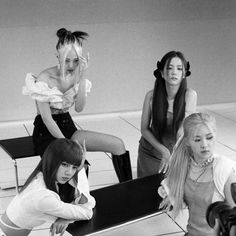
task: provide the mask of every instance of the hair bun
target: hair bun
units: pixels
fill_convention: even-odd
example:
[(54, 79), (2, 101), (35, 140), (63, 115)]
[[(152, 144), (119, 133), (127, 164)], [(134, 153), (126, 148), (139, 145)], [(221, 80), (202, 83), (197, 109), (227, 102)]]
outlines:
[(153, 73), (156, 78), (157, 78), (161, 77), (161, 73), (162, 65), (160, 61), (157, 61), (157, 68), (156, 69)]
[(187, 61), (186, 68), (186, 77), (187, 77), (191, 75), (190, 67), (190, 63), (188, 62)]
[(64, 28), (62, 28), (58, 30), (57, 33), (58, 38), (63, 38), (67, 35), (68, 31)]
[(161, 67), (161, 62), (159, 61), (157, 61), (157, 69), (159, 69), (160, 71)]

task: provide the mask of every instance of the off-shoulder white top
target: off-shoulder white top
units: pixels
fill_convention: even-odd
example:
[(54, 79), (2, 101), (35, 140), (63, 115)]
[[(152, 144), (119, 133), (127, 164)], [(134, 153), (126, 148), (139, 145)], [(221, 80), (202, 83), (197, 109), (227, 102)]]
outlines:
[[(56, 87), (50, 88), (46, 82), (38, 81), (36, 76), (32, 73), (28, 73), (26, 76), (25, 81), (25, 85), (22, 89), (22, 93), (29, 96), (36, 101), (43, 102), (47, 102), (49, 103), (52, 114), (56, 114), (68, 112), (69, 108), (73, 106), (75, 102), (75, 98), (77, 94), (79, 87), (79, 83), (77, 83), (72, 87), (65, 92), (63, 93)], [(90, 81), (86, 79), (86, 97), (88, 92), (90, 92), (92, 85)], [(39, 113), (38, 106), (37, 108), (37, 112)], [(37, 102), (36, 105), (37, 107)]]

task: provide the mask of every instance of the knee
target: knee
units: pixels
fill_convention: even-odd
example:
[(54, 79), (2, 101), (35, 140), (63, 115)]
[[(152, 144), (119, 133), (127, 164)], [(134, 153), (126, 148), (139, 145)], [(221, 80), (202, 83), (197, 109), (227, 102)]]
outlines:
[(80, 132), (76, 131), (75, 131), (73, 135), (71, 136), (71, 140), (76, 141), (77, 141), (79, 137), (78, 133)]
[(126, 150), (123, 140), (117, 137), (113, 142), (112, 145), (112, 149), (113, 149), (111, 153), (115, 155), (120, 155), (125, 153), (126, 151)]

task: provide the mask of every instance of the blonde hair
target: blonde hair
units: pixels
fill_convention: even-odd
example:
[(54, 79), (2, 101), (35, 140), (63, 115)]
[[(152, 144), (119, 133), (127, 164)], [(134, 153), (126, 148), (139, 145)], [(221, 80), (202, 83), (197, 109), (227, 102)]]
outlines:
[[(71, 50), (73, 50), (75, 51), (79, 61), (82, 56), (82, 47), (76, 42), (72, 43), (74, 44), (70, 43), (65, 44), (58, 49), (58, 57), (63, 59), (60, 61), (62, 61), (61, 67), (62, 75), (63, 79), (66, 79), (65, 74), (65, 61), (68, 54)], [(75, 73), (76, 73), (76, 77), (79, 76), (80, 72), (81, 71), (76, 70)], [(77, 68), (80, 70), (80, 67)]]
[(183, 208), (184, 187), (186, 179), (189, 170), (190, 160), (191, 155), (192, 157), (192, 152), (188, 144), (190, 137), (191, 139), (200, 127), (205, 126), (209, 128), (215, 135), (216, 131), (216, 125), (215, 118), (209, 114), (203, 113), (194, 113), (185, 118), (183, 123), (183, 127), (184, 133), (183, 137), (177, 142), (174, 148), (173, 152), (171, 156), (169, 168), (167, 175), (167, 184), (169, 188), (169, 193), (170, 197), (174, 200), (173, 211), (173, 216), (176, 217)]
[[(61, 55), (62, 61), (61, 70), (63, 78), (66, 79), (65, 76), (65, 61), (66, 57), (70, 50), (74, 49), (76, 53), (79, 60), (81, 59), (82, 55), (82, 41), (86, 39), (88, 36), (87, 32), (77, 31), (72, 32), (64, 28), (62, 28), (57, 31), (58, 41), (56, 47), (58, 54), (59, 58)], [(80, 75), (81, 71), (80, 70), (81, 69), (79, 65), (78, 69), (79, 69), (79, 73), (77, 69), (76, 72), (76, 78)]]

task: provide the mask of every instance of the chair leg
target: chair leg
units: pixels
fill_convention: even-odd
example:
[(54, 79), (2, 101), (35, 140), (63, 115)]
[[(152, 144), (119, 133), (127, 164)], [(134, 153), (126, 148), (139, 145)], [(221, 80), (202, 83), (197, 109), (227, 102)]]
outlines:
[(14, 164), (15, 172), (15, 176), (16, 188), (16, 192), (19, 193), (19, 186), (18, 171), (17, 164), (16, 160), (13, 160)]

